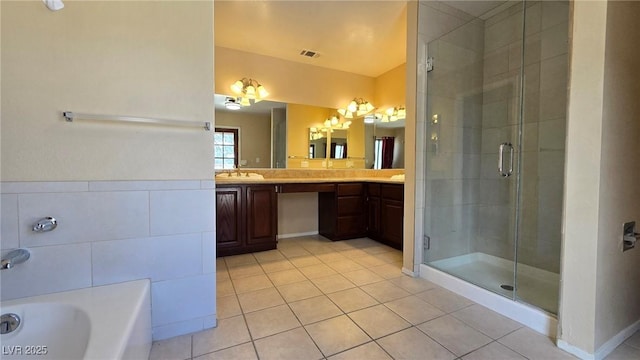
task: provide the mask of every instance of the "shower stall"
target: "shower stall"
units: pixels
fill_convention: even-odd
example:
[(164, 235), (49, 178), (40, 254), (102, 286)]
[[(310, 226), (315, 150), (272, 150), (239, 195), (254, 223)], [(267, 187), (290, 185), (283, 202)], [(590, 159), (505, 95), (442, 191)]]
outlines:
[(561, 229), (564, 174), (567, 88), (569, 1), (503, 1), (481, 2), (492, 8), (480, 11), (473, 1), (433, 2), (420, 2), (419, 26), (426, 78), (418, 92), (424, 96), (425, 105), (417, 117), (424, 119), (424, 233), (423, 264), (515, 301), (535, 307), (551, 314), (557, 314), (561, 244)]

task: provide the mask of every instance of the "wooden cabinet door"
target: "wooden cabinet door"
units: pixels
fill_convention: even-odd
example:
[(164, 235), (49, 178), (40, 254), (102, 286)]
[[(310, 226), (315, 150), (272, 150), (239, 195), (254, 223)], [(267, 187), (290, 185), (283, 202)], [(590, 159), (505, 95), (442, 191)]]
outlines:
[(274, 185), (254, 185), (246, 187), (246, 192), (247, 228), (246, 241), (247, 245), (267, 243), (276, 243), (277, 225), (277, 198)]
[(367, 235), (371, 238), (376, 239), (380, 237), (381, 229), (380, 217), (381, 213), (381, 199), (378, 197), (373, 197), (369, 196), (367, 203)]
[(221, 187), (216, 189), (216, 242), (219, 249), (241, 246), (243, 237), (242, 231), (243, 227), (242, 221), (243, 217), (242, 212), (242, 187)]
[(381, 203), (381, 222), (382, 240), (386, 242), (390, 245), (398, 249), (402, 249), (403, 241), (403, 213), (404, 209), (403, 202), (395, 200), (383, 199)]

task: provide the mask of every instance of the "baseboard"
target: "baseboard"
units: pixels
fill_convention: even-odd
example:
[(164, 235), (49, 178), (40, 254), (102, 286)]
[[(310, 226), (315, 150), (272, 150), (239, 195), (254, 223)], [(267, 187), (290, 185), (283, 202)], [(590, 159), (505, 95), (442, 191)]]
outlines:
[(599, 347), (597, 351), (593, 354), (590, 353), (572, 345), (563, 340), (558, 339), (557, 346), (563, 350), (583, 360), (601, 360), (606, 358), (610, 354), (627, 339), (640, 330), (640, 320), (638, 320), (611, 338)]
[(318, 235), (318, 231), (313, 231), (309, 232), (296, 233), (284, 234), (279, 234), (277, 235), (277, 239), (283, 239), (290, 238), (307, 236), (314, 235)]
[(595, 360), (595, 355), (587, 352), (566, 342), (566, 341), (558, 339), (556, 343), (557, 347), (583, 360)]
[(401, 269), (402, 273), (403, 273), (412, 277), (418, 277), (419, 275), (418, 273), (407, 268), (404, 267)]

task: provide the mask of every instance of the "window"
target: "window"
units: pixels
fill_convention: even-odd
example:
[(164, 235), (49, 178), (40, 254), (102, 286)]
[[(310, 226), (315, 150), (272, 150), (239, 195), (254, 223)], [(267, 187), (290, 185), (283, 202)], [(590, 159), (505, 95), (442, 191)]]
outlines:
[(214, 169), (232, 169), (238, 166), (238, 129), (215, 128), (214, 137)]
[(315, 155), (315, 151), (316, 145), (314, 144), (310, 144), (309, 149), (309, 158), (312, 159), (316, 157)]
[(337, 159), (341, 159), (345, 158), (344, 149), (345, 151), (345, 145), (343, 144), (336, 144), (335, 149), (335, 158)]
[(378, 138), (376, 138), (374, 144), (374, 165), (373, 169), (382, 169), (382, 158), (383, 152), (382, 150), (383, 146), (383, 140)]

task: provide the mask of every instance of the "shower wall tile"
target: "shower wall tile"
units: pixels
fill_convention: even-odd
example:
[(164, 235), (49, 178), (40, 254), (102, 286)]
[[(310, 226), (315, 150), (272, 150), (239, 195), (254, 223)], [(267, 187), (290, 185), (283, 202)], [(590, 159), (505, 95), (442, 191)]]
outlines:
[(539, 146), (541, 151), (550, 150), (564, 150), (566, 141), (566, 120), (565, 118), (558, 119), (540, 122), (538, 126), (539, 128)]
[(1, 300), (7, 300), (89, 287), (91, 286), (91, 248), (89, 243), (81, 244), (62, 245), (32, 248), (29, 249), (31, 254), (30, 258), (25, 262), (16, 266), (9, 271), (3, 271), (1, 275)]
[(201, 189), (200, 181), (196, 180), (172, 180), (168, 181), (93, 181), (89, 182), (89, 191), (130, 191), (153, 190), (186, 190)]
[(541, 38), (541, 58), (546, 59), (567, 53), (568, 45), (568, 24), (564, 22), (558, 24), (543, 31), (540, 36)]
[(542, 5), (540, 2), (536, 2), (527, 7), (526, 11), (525, 20), (525, 36), (531, 35), (537, 33), (541, 31), (542, 15)]
[(216, 313), (216, 300), (215, 289), (216, 277), (214, 273), (179, 279), (156, 282), (152, 282), (152, 302), (153, 306), (152, 319), (152, 325), (155, 327), (191, 319), (204, 317)]
[(511, 43), (521, 39), (522, 33), (522, 18), (521, 13), (516, 13), (511, 15), (503, 20), (496, 23), (485, 28), (485, 53), (508, 45)]
[(554, 119), (563, 118), (566, 116), (567, 98), (567, 87), (557, 87), (548, 89), (540, 94), (540, 113), (539, 117), (540, 121), (544, 121)]
[(0, 221), (1, 221), (0, 225), (1, 231), (0, 235), (1, 239), (0, 244), (0, 250), (19, 248), (19, 239), (18, 232), (19, 234), (18, 215), (18, 198), (16, 194), (2, 194), (0, 200)]
[(59, 192), (63, 193), (70, 192), (80, 192), (88, 190), (88, 182), (80, 181), (62, 181), (58, 182), (2, 182), (0, 185), (1, 192), (4, 194), (14, 193), (12, 194), (23, 193), (55, 193)]
[[(194, 234), (166, 236), (98, 242), (92, 244), (92, 256), (93, 282), (94, 286), (116, 283), (131, 280), (149, 278), (152, 282), (198, 275), (202, 274), (202, 236), (199, 232)], [(180, 258), (175, 257), (179, 252)]]
[(508, 125), (508, 105), (509, 101), (506, 99), (503, 100), (484, 104), (483, 109), (483, 129), (490, 128), (499, 128)]
[(202, 257), (201, 264), (202, 262), (202, 273), (205, 274), (211, 273), (215, 273), (216, 269), (216, 232), (203, 232), (201, 235)]
[(494, 179), (490, 180), (486, 179), (482, 179), (480, 182), (480, 191), (479, 189), (480, 196), (479, 203), (485, 205), (509, 205), (511, 197), (509, 182), (504, 179)]
[[(77, 243), (147, 236), (149, 220), (148, 192), (140, 191), (136, 192), (88, 192), (19, 194), (20, 241), (22, 246), (31, 247), (70, 243)], [(43, 233), (36, 233), (31, 230), (33, 224), (41, 218), (51, 216), (58, 220), (58, 226), (55, 231)]]
[(566, 54), (550, 58), (542, 61), (540, 71), (540, 91), (543, 92), (550, 89), (561, 88), (566, 90), (566, 84), (568, 60)]
[(544, 30), (558, 24), (562, 23), (566, 23), (569, 17), (569, 1), (542, 1), (542, 10), (541, 29)]
[(507, 45), (486, 54), (484, 57), (484, 77), (491, 77), (509, 71), (509, 58), (510, 53), (509, 46)]
[(565, 156), (564, 151), (540, 151), (539, 156), (539, 161), (538, 165), (539, 167), (539, 177), (544, 178), (560, 178), (564, 176), (564, 164)]
[(188, 233), (196, 231), (201, 232), (208, 232), (214, 230), (215, 208), (215, 191), (211, 190), (196, 190), (192, 191), (155, 191), (150, 194), (150, 204), (151, 220), (150, 231), (151, 235), (168, 235), (173, 234)]

